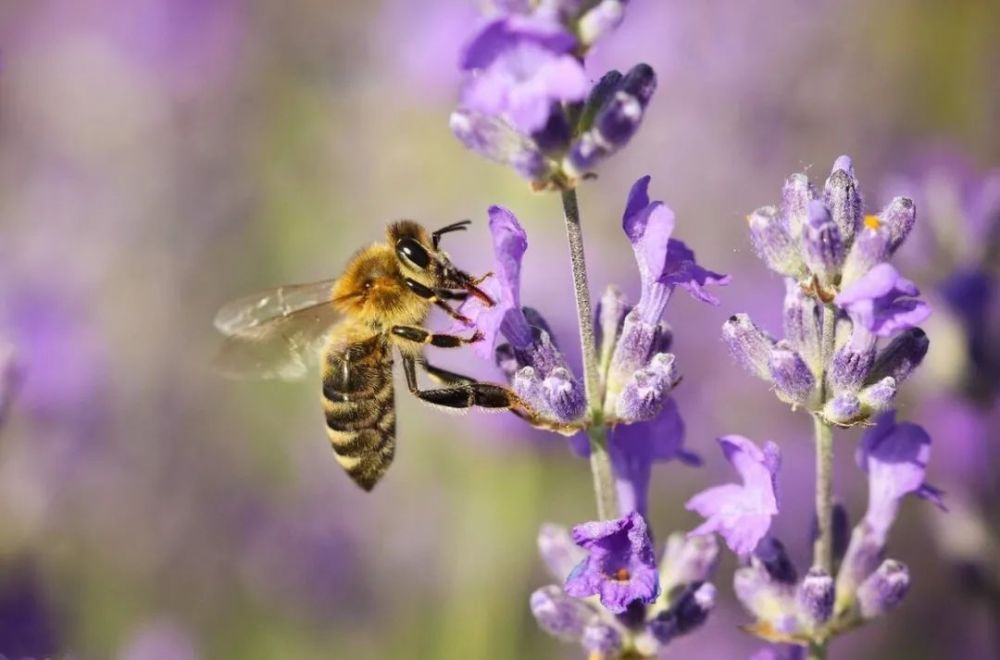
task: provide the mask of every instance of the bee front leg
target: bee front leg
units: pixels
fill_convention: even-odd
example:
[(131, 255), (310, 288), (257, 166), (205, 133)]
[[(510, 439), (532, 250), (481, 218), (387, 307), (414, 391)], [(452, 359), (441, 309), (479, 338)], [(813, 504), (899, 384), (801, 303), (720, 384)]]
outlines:
[(447, 334), (438, 334), (432, 333), (425, 329), (415, 326), (398, 325), (391, 328), (392, 335), (416, 343), (445, 348), (453, 348), (483, 340), (483, 334), (477, 329), (470, 338)]
[(457, 311), (448, 304), (445, 300), (463, 300), (468, 296), (467, 292), (454, 292), (444, 289), (432, 289), (411, 278), (406, 278), (404, 281), (409, 289), (417, 295), (433, 303), (452, 318), (459, 321), (464, 324), (471, 325), (471, 320)]

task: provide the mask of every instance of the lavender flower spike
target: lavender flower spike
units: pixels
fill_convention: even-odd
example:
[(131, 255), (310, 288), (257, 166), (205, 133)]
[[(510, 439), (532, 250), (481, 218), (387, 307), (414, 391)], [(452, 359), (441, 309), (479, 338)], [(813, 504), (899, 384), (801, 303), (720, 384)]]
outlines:
[(464, 49), (461, 65), (463, 70), (477, 73), (467, 81), (461, 100), (465, 108), (485, 115), (503, 117), (524, 134), (530, 134), (545, 127), (553, 102), (581, 101), (589, 90), (589, 83), (582, 64), (572, 53), (577, 40), (561, 26), (553, 22), (518, 16), (509, 16), (489, 22)]
[(727, 459), (742, 477), (743, 485), (727, 484), (707, 489), (690, 499), (685, 508), (695, 511), (706, 518), (705, 522), (689, 534), (696, 535), (717, 532), (722, 535), (733, 552), (745, 556), (752, 552), (769, 530), (772, 517), (778, 513), (776, 489), (776, 477), (780, 464), (780, 449), (772, 442), (767, 442), (762, 450), (746, 437), (731, 435), (719, 439), (720, 445)]
[(869, 505), (864, 521), (868, 524), (875, 538), (884, 545), (889, 530), (896, 517), (900, 500), (906, 495), (912, 493), (930, 500), (941, 506), (940, 492), (924, 482), (931, 441), (930, 437), (920, 426), (910, 423), (896, 423), (894, 410), (880, 416), (875, 427), (865, 433), (858, 450), (857, 459), (860, 467), (869, 474)]
[(674, 212), (661, 201), (651, 202), (647, 192), (650, 179), (648, 175), (639, 179), (631, 188), (623, 216), (623, 228), (633, 247), (640, 274), (641, 290), (639, 303), (626, 317), (620, 338), (612, 359), (607, 379), (606, 409), (611, 407), (629, 378), (649, 360), (659, 332), (659, 322), (673, 290), (679, 286), (685, 289), (695, 298), (714, 305), (719, 301), (704, 288), (710, 284), (727, 284), (730, 277), (706, 270), (696, 263), (694, 253), (681, 241), (671, 238), (675, 224)]
[(576, 567), (566, 580), (565, 589), (567, 594), (580, 598), (597, 595), (608, 610), (617, 614), (623, 613), (632, 602), (639, 601), (647, 604), (654, 602), (659, 592), (658, 578), (652, 545), (645, 521), (636, 511), (622, 518), (609, 521), (591, 522), (576, 526), (572, 531), (574, 541), (589, 552), (589, 556)]
[(930, 315), (930, 307), (924, 302), (915, 298), (920, 292), (912, 282), (902, 277), (893, 266), (882, 262), (838, 294), (834, 302), (846, 311), (854, 323), (881, 337), (888, 337), (918, 325)]

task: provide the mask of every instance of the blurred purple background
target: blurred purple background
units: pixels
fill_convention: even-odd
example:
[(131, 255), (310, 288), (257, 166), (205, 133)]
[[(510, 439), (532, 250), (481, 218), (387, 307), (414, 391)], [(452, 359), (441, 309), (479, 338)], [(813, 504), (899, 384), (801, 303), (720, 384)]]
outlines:
[[(560, 209), (554, 196), (531, 193), (518, 177), (465, 151), (447, 128), (458, 85), (457, 55), (477, 18), (471, 2), (450, 1), (6, 0), (0, 7), (0, 625), (0, 653), (10, 657), (239, 658), (491, 658), (577, 656), (535, 628), (527, 596), (545, 580), (534, 539), (541, 521), (580, 522), (594, 515), (589, 471), (561, 439), (527, 429), (516, 420), (476, 413), (448, 418), (400, 393), (397, 462), (374, 494), (358, 491), (329, 454), (316, 377), (299, 384), (230, 382), (211, 373), (214, 310), (228, 299), (271, 285), (332, 277), (357, 247), (380, 238), (386, 221), (406, 216), (437, 226), (470, 216), (473, 231), (446, 239), (453, 259), (474, 271), (492, 261), (485, 211), (494, 202), (515, 210), (528, 232), (523, 302), (543, 310), (575, 365), (580, 362)], [(809, 419), (791, 411), (730, 360), (718, 337), (722, 320), (740, 310), (776, 330), (784, 285), (752, 255), (743, 215), (778, 198), (784, 176), (803, 169), (821, 180), (837, 155), (850, 153), (871, 209), (902, 191), (918, 200), (918, 236), (901, 253), (905, 269), (935, 305), (928, 362), (901, 403), (901, 417), (927, 424), (936, 442), (928, 480), (946, 489), (951, 514), (908, 501), (890, 542), (890, 553), (910, 564), (915, 585), (899, 612), (835, 644), (834, 658), (997, 658), (998, 564), (998, 297), (987, 298), (978, 317), (962, 302), (977, 291), (955, 275), (1000, 276), (996, 207), (988, 208), (990, 168), (1000, 165), (1000, 3), (975, 1), (632, 0), (626, 20), (587, 63), (592, 76), (647, 60), (658, 71), (660, 86), (638, 138), (579, 192), (594, 292), (615, 281), (634, 298), (638, 280), (620, 221), (626, 192), (636, 177), (652, 174), (651, 192), (677, 212), (677, 233), (708, 267), (733, 275), (717, 309), (678, 296), (668, 309), (684, 383), (675, 394), (688, 427), (688, 446), (707, 458), (702, 469), (671, 464), (655, 469), (649, 519), (659, 538), (698, 524), (682, 503), (699, 489), (730, 478), (713, 438), (730, 432), (778, 442), (784, 451), (782, 511), (775, 530), (805, 565), (813, 478)], [(749, 618), (731, 598), (732, 556), (719, 569), (720, 605), (703, 629), (672, 646), (678, 657), (747, 658), (760, 644), (736, 629)], [(855, 517), (864, 509), (865, 479), (852, 461), (856, 432), (837, 434), (836, 488)], [(497, 381), (501, 374), (463, 353), (438, 352), (436, 362)]]

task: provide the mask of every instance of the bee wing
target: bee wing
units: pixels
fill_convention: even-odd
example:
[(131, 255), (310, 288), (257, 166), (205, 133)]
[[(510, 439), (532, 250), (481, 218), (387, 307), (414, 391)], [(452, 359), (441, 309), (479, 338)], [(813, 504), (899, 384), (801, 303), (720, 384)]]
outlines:
[(310, 364), (319, 353), (332, 328), (342, 317), (334, 305), (330, 293), (333, 280), (311, 284), (286, 286), (238, 300), (223, 307), (216, 316), (215, 325), (226, 336), (215, 361), (216, 368), (224, 375), (235, 378), (277, 378), (293, 380), (303, 377), (308, 371)]
[(249, 295), (230, 302), (219, 309), (214, 320), (215, 327), (224, 335), (234, 335), (276, 318), (288, 316), (299, 310), (331, 301), (335, 278), (306, 284), (287, 285)]

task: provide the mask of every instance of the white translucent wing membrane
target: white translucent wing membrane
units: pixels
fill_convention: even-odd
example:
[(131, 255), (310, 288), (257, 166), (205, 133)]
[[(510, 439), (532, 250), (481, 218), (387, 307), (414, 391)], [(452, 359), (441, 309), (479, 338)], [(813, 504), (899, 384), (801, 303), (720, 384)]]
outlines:
[(310, 284), (286, 286), (246, 297), (225, 305), (215, 317), (215, 327), (226, 336), (215, 362), (216, 368), (225, 375), (236, 378), (279, 378), (289, 380), (299, 379), (306, 375), (311, 364), (321, 351), (331, 329), (342, 316), (333, 305), (331, 291), (334, 279)]
[(290, 315), (297, 311), (326, 302), (330, 302), (332, 298), (332, 289), (337, 280), (331, 279), (307, 284), (286, 285), (254, 294), (229, 302), (218, 311), (214, 321), (215, 327), (225, 335), (234, 335), (265, 322)]

